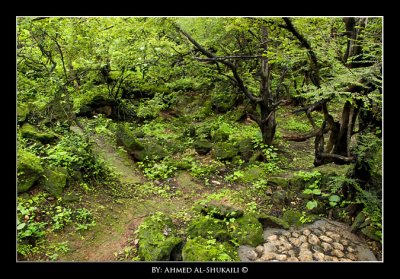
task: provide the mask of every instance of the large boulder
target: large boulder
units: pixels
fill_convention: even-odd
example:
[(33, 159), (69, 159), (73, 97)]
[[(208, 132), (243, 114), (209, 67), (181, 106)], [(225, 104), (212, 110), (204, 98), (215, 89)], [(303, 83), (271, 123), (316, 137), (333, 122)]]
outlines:
[(56, 140), (57, 139), (57, 135), (51, 132), (43, 132), (39, 131), (36, 127), (28, 123), (25, 123), (20, 129), (22, 137), (31, 139), (36, 140), (42, 143), (43, 144), (47, 144), (52, 142)]
[(175, 252), (182, 242), (182, 239), (176, 236), (176, 229), (170, 217), (169, 217), (162, 213), (158, 212), (155, 214), (146, 218), (140, 226), (138, 234), (139, 243), (138, 253), (140, 258), (145, 261), (168, 261), (172, 259)]
[(212, 144), (208, 141), (207, 140), (199, 139), (194, 142), (193, 145), (196, 151), (199, 155), (205, 155), (210, 152), (212, 148)]
[(234, 145), (230, 143), (220, 142), (221, 143), (216, 143), (213, 148), (214, 155), (217, 159), (222, 160), (228, 161), (233, 159), (238, 153), (238, 149)]
[(192, 239), (188, 239), (182, 251), (182, 257), (183, 261), (197, 261), (201, 262), (206, 261), (240, 261), (237, 252), (234, 246), (227, 242), (219, 242), (214, 239), (206, 239), (201, 237), (197, 237)]
[(201, 216), (191, 221), (189, 225), (187, 230), (187, 234), (189, 238), (201, 237), (209, 239), (215, 238), (219, 241), (227, 241), (231, 238), (227, 230), (226, 224), (224, 221), (207, 216)]
[(62, 194), (63, 190), (67, 184), (68, 175), (68, 171), (64, 168), (60, 167), (56, 167), (49, 169), (45, 170), (44, 175), (44, 180), (42, 184), (43, 188), (52, 195), (56, 197), (60, 197)]
[(41, 159), (34, 154), (29, 152), (22, 149), (18, 149), (17, 161), (17, 180), (18, 178), (17, 189), (18, 193), (27, 192), (35, 183), (35, 182), (39, 180), (44, 171), (41, 165)]
[(250, 214), (246, 214), (241, 217), (236, 219), (228, 225), (231, 237), (240, 245), (248, 245), (256, 247), (258, 245), (264, 242), (263, 235), (263, 229), (262, 225), (256, 217)]

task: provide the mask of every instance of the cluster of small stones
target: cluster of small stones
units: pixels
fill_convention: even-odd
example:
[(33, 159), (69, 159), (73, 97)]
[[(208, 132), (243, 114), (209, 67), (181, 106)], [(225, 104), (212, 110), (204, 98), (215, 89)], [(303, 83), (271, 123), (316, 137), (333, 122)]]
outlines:
[(362, 242), (354, 235), (337, 227), (331, 226), (326, 222), (322, 222), (296, 230), (269, 229), (264, 232), (264, 237), (266, 241), (263, 245), (255, 247), (244, 246), (239, 248), (239, 255), (243, 261), (253, 261), (257, 262), (272, 261), (306, 262), (317, 261), (347, 262), (352, 261), (376, 260), (371, 251), (361, 248)]

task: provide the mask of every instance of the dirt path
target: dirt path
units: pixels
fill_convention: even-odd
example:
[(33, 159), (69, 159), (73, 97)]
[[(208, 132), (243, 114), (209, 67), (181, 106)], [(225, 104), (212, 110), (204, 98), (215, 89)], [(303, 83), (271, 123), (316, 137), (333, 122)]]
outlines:
[[(112, 198), (104, 196), (103, 192), (92, 195), (85, 196), (85, 203), (96, 212), (96, 226), (86, 232), (82, 235), (75, 233), (68, 234), (68, 232), (56, 236), (52, 241), (57, 242), (68, 241), (70, 251), (59, 257), (59, 261), (87, 261), (91, 262), (106, 261), (116, 261), (115, 254), (121, 251), (132, 242), (133, 233), (138, 227), (146, 216), (157, 211), (162, 211), (166, 213), (172, 213), (182, 210), (188, 210), (193, 204), (193, 200), (183, 197), (179, 197), (168, 199), (150, 196), (145, 199), (129, 198)], [(98, 135), (91, 135), (90, 139), (94, 141), (93, 149), (94, 153), (104, 160), (109, 167), (116, 171), (117, 176), (120, 181), (131, 187), (147, 181), (141, 174), (126, 153), (116, 151), (113, 146)], [(191, 182), (191, 186), (196, 187), (197, 191), (205, 186)], [(83, 135), (83, 131), (77, 127), (70, 127), (75, 132)], [(183, 175), (183, 179), (187, 185), (191, 178)]]

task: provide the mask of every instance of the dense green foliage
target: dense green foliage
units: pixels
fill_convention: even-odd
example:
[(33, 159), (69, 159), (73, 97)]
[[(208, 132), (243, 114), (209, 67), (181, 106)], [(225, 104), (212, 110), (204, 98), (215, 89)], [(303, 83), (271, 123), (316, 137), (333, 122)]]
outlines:
[[(261, 215), (265, 222), (285, 228), (311, 222), (320, 217), (330, 217), (354, 225), (354, 231), (377, 241), (382, 241), (382, 18), (298, 17), (294, 18), (188, 17), (173, 18), (149, 17), (17, 17), (17, 222), (18, 260), (56, 260), (70, 251), (68, 241), (52, 242), (57, 235), (84, 235), (98, 223), (107, 225), (111, 217), (101, 215), (109, 202), (111, 212), (119, 205), (133, 199), (140, 204), (152, 199), (155, 203), (184, 201), (200, 211), (179, 209), (168, 216), (159, 208), (143, 221), (136, 232), (138, 243), (125, 248), (124, 259), (152, 261), (177, 259), (191, 261), (238, 261), (236, 247), (241, 244), (256, 246), (263, 243)], [(230, 206), (211, 206), (214, 201)]]

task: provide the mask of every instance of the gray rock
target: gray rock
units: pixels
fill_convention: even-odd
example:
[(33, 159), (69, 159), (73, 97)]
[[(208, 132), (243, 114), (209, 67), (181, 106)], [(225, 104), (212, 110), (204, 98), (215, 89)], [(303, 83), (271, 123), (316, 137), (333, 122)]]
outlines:
[(238, 250), (238, 254), (241, 261), (247, 262), (256, 260), (257, 256), (257, 253), (255, 252), (253, 247), (245, 245), (241, 245)]
[(279, 261), (286, 261), (288, 257), (287, 256), (287, 255), (282, 254), (278, 254), (277, 256), (276, 254), (276, 259)]
[(300, 236), (298, 232), (292, 232), (292, 237), (298, 238)]
[(270, 261), (275, 259), (276, 255), (275, 253), (264, 253), (262, 257), (260, 259), (264, 261)]
[(264, 251), (264, 247), (260, 245), (256, 247), (255, 251), (260, 257), (262, 255)]
[(312, 232), (308, 229), (304, 229), (306, 230), (303, 230), (303, 234), (306, 236), (310, 235), (311, 233)]
[(345, 239), (342, 239), (339, 241), (342, 245), (347, 246), (349, 245), (349, 241)]
[(291, 258), (290, 256), (287, 260), (287, 261), (294, 262), (299, 262), (299, 259), (293, 256)]
[(335, 257), (342, 258), (344, 255), (345, 254), (341, 251), (337, 249), (335, 249), (332, 251), (332, 255), (337, 256)]
[(348, 253), (347, 255), (347, 259), (348, 258), (353, 261), (357, 261), (357, 257), (352, 253)]
[(265, 243), (264, 246), (264, 254), (266, 254), (276, 252), (276, 246), (270, 243)]
[(348, 248), (347, 246), (347, 251), (350, 253), (352, 253), (356, 251), (354, 248), (355, 247), (350, 246)]
[(341, 251), (344, 251), (344, 246), (341, 244), (337, 242), (334, 242), (332, 245), (334, 249), (337, 249)]
[(309, 261), (313, 261), (313, 256), (312, 252), (308, 250), (302, 249), (301, 251), (300, 249), (299, 257), (298, 257), (300, 261), (308, 262)]
[(323, 242), (322, 241), (321, 246), (325, 252), (331, 251), (332, 249), (332, 247), (329, 243)]
[(308, 242), (312, 245), (316, 245), (320, 244), (320, 240), (319, 239), (316, 235), (312, 234), (311, 233), (308, 237)]
[(309, 249), (310, 246), (309, 243), (305, 242), (306, 243), (302, 243), (300, 246), (300, 249), (305, 250)]
[(332, 238), (329, 237), (324, 235), (321, 235), (319, 238), (323, 241), (328, 243), (332, 243), (333, 242)]
[(307, 242), (307, 237), (305, 235), (301, 235), (298, 239), (301, 243), (303, 243)]
[(314, 259), (317, 261), (324, 261), (325, 255), (323, 253), (319, 252), (315, 252), (313, 255)]
[(358, 257), (359, 261), (377, 261), (376, 257), (375, 256), (370, 249), (366, 248), (366, 247), (359, 246), (357, 247), (358, 253)]
[(289, 237), (289, 240), (294, 246), (299, 247), (300, 247), (300, 246), (302, 242), (300, 239), (291, 237), (290, 239)]
[(268, 236), (267, 239), (268, 241), (273, 242), (278, 240), (278, 236), (276, 235), (270, 235), (272, 236)]

